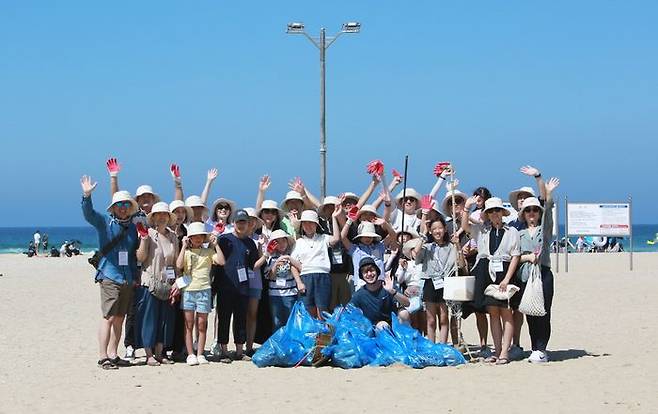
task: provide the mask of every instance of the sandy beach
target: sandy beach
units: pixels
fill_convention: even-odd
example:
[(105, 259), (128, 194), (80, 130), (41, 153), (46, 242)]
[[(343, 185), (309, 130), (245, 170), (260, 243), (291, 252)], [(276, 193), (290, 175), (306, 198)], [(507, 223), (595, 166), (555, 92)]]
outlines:
[[(100, 313), (98, 286), (93, 283), (92, 270), (84, 258), (28, 258), (23, 255), (0, 255), (0, 394), (2, 398), (0, 413), (29, 412), (145, 412), (151, 413), (232, 410), (243, 412), (263, 412), (267, 411), (341, 413), (386, 411), (415, 412), (464, 412), (472, 410), (514, 413), (545, 412), (657, 412), (658, 360), (648, 352), (658, 336), (658, 304), (655, 293), (658, 289), (658, 253), (635, 254), (635, 271), (629, 272), (627, 254), (587, 255), (570, 255), (568, 274), (563, 271), (564, 259), (560, 257), (560, 272), (556, 274), (556, 293), (553, 308), (553, 334), (549, 346), (551, 363), (539, 366), (520, 361), (502, 367), (479, 364), (418, 370), (400, 366), (346, 370), (335, 368), (259, 369), (250, 362), (192, 367), (183, 364), (155, 367), (138, 366), (105, 372), (96, 366), (97, 354), (96, 334)], [(474, 317), (463, 324), (467, 342), (476, 342)], [(527, 350), (530, 345), (525, 325), (521, 343)]]

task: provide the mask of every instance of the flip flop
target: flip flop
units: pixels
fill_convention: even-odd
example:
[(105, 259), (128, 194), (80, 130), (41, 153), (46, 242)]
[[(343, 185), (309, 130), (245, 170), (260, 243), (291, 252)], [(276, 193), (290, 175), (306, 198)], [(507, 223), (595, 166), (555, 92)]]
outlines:
[(165, 365), (169, 365), (174, 364), (174, 361), (171, 360), (165, 357), (161, 358), (155, 358), (160, 364)]
[(485, 363), (497, 363), (498, 359), (498, 358), (494, 356), (490, 356), (485, 359), (484, 360)]
[(99, 368), (106, 370), (115, 370), (119, 368), (114, 364), (110, 358), (105, 358), (104, 359), (100, 359), (97, 363)]
[(109, 360), (117, 367), (129, 367), (133, 365), (128, 361), (121, 358), (117, 356), (117, 357)]
[(229, 354), (225, 352), (220, 352), (220, 353), (217, 357), (218, 362), (228, 364), (232, 363), (233, 360)]
[(500, 358), (494, 363), (497, 365), (502, 365), (509, 364), (509, 362), (510, 362), (508, 358)]
[(151, 366), (160, 366), (161, 364), (153, 357), (149, 358), (147, 358), (146, 365)]

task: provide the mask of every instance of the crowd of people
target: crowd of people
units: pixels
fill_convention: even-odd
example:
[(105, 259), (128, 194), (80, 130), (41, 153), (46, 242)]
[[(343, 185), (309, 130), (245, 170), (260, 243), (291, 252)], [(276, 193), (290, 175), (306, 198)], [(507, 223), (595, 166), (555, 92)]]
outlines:
[[(368, 186), (361, 195), (349, 192), (317, 199), (298, 177), (290, 180), (289, 190), (281, 202), (266, 198), (272, 180), (265, 175), (258, 184), (254, 207), (239, 207), (225, 196), (207, 203), (217, 171), (210, 169), (201, 195), (184, 196), (180, 167), (172, 163), (170, 170), (174, 186), (174, 200), (166, 204), (149, 184), (138, 187), (134, 198), (119, 186), (120, 163), (112, 157), (107, 163), (112, 201), (103, 213), (93, 208), (92, 194), (98, 184), (86, 175), (81, 178), (83, 216), (98, 232), (100, 250), (94, 276), (100, 287), (102, 317), (99, 332), (99, 366), (105, 370), (134, 365), (135, 350), (144, 349), (146, 366), (184, 362), (191, 365), (249, 360), (255, 351), (254, 343), (262, 343), (277, 329), (285, 324), (295, 302), (301, 300), (312, 316), (322, 319), (325, 312), (350, 303), (359, 308), (377, 329), (389, 329), (393, 313), (435, 342), (459, 344), (458, 324), (444, 297), (444, 279), (458, 275), (475, 274), (475, 299), (461, 304), (461, 318), (474, 314), (480, 342), (479, 356), (486, 362), (502, 365), (525, 356), (519, 340), (525, 316), (517, 310), (526, 284), (535, 267), (541, 269), (545, 316), (526, 316), (532, 347), (528, 362), (547, 363), (546, 350), (550, 336), (553, 287), (551, 260), (553, 193), (560, 183), (555, 177), (545, 182), (538, 168), (523, 166), (520, 172), (536, 181), (537, 191), (527, 185), (509, 193), (509, 201), (519, 215), (512, 221), (501, 199), (493, 196), (486, 187), (478, 187), (469, 195), (460, 189), (454, 168), (448, 163), (439, 163), (434, 169), (436, 183), (426, 196), (403, 184), (405, 178), (394, 169), (389, 184), (381, 161), (368, 164)], [(118, 357), (118, 347), (123, 334), (126, 357)], [(229, 330), (233, 330), (233, 350), (229, 350)], [(493, 340), (493, 351), (488, 347), (489, 331)], [(446, 194), (438, 197), (443, 186)], [(208, 320), (214, 308), (214, 320)]]

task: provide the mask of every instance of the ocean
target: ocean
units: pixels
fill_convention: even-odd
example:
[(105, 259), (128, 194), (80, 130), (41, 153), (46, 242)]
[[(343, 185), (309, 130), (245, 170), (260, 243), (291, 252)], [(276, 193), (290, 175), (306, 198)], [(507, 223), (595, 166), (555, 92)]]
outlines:
[[(81, 244), (81, 250), (84, 252), (89, 252), (98, 248), (98, 242), (96, 233), (93, 227), (89, 226), (82, 226), (80, 227), (0, 227), (0, 253), (20, 253), (26, 251), (29, 241), (32, 240), (34, 232), (39, 229), (42, 235), (47, 232), (50, 246), (54, 245), (58, 247), (66, 240), (78, 240)], [(658, 232), (658, 224), (642, 224), (638, 225), (633, 225), (634, 251), (639, 252), (658, 252), (658, 243), (651, 245), (647, 244), (647, 240), (654, 240)], [(628, 250), (628, 240), (623, 240), (624, 249)], [(560, 226), (560, 233), (564, 235), (564, 226)], [(572, 243), (575, 243), (576, 237), (571, 237)]]

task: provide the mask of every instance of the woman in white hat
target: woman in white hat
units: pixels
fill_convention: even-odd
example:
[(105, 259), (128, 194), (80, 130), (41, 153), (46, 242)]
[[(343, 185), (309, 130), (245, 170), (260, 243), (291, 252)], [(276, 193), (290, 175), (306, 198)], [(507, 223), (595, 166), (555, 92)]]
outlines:
[(485, 308), (490, 317), (490, 327), (494, 341), (495, 355), (487, 358), (487, 362), (495, 362), (499, 364), (505, 364), (509, 362), (508, 353), (514, 332), (512, 309), (517, 308), (521, 296), (513, 295), (507, 300), (498, 299), (493, 296), (484, 295), (486, 288), (490, 285), (497, 285), (500, 292), (498, 296), (513, 294), (513, 291), (507, 292), (519, 262), (520, 251), (519, 246), (519, 235), (516, 229), (507, 225), (503, 222), (503, 216), (511, 214), (504, 207), (501, 199), (496, 197), (489, 198), (485, 203), (482, 216), (486, 221), (470, 225), (468, 213), (469, 209), (477, 203), (475, 197), (471, 197), (466, 202), (465, 208), (462, 214), (462, 228), (469, 233), (477, 241), (478, 251), (475, 268), (475, 297), (474, 304), (476, 308)]
[(339, 226), (337, 220), (342, 211), (342, 206), (337, 206), (332, 216), (333, 224), (333, 236), (319, 233), (319, 223), (317, 211), (307, 210), (303, 211), (300, 219), (301, 225), (301, 237), (297, 241), (291, 257), (291, 263), (299, 269), (302, 280), (306, 288), (306, 293), (303, 297), (304, 303), (308, 311), (316, 318), (322, 318), (322, 312), (329, 310), (331, 295), (331, 279), (330, 275), (331, 263), (329, 255), (329, 248), (335, 245), (340, 239)]
[(193, 195), (186, 198), (185, 203), (186, 206), (192, 209), (193, 215), (190, 219), (190, 223), (193, 222), (205, 222), (208, 215), (208, 209), (205, 204), (201, 197)]
[(538, 199), (534, 197), (526, 198), (522, 204), (519, 219), (526, 223), (526, 228), (520, 231), (520, 235), (521, 264), (517, 273), (515, 282), (524, 287), (528, 280), (534, 264), (540, 266), (546, 316), (526, 316), (532, 347), (532, 352), (528, 361), (534, 363), (541, 363), (548, 362), (546, 351), (551, 332), (551, 308), (553, 296), (553, 275), (551, 270), (550, 245), (553, 239), (553, 211), (554, 203), (552, 194), (559, 185), (559, 179), (551, 178), (545, 185), (545, 194), (546, 198), (544, 207), (542, 207)]
[(234, 201), (221, 197), (213, 202), (209, 217), (205, 224), (206, 231), (210, 233), (215, 231), (217, 224), (221, 224), (223, 227), (223, 232), (220, 234), (229, 234), (233, 229), (232, 218), (233, 214), (236, 210), (236, 204)]
[(281, 229), (294, 237), (295, 233), (294, 228), (285, 226), (282, 219), (282, 213), (278, 206), (277, 202), (273, 200), (264, 200), (258, 208), (257, 206), (257, 215), (262, 220), (263, 224), (261, 228), (261, 233), (265, 238), (269, 238), (274, 231)]
[(176, 216), (176, 221), (169, 227), (174, 231), (178, 237), (181, 242), (183, 237), (186, 235), (186, 231), (185, 224), (189, 223), (193, 219), (194, 215), (192, 208), (186, 206), (184, 201), (180, 200), (174, 200), (169, 204), (169, 208), (172, 213)]
[[(258, 193), (256, 203), (256, 210), (259, 217), (264, 222), (263, 231), (264, 237), (269, 237), (272, 232), (278, 229), (282, 229), (295, 238), (296, 236), (299, 223), (295, 217), (303, 206), (303, 200), (302, 195), (295, 191), (292, 191), (287, 194), (286, 198), (282, 203), (282, 208), (280, 208), (277, 202), (273, 200), (265, 200), (265, 194), (271, 184), (270, 176), (264, 175), (259, 182)], [(288, 215), (283, 214), (285, 209)]]
[(407, 188), (406, 191), (401, 191), (395, 198), (397, 208), (393, 210), (390, 218), (393, 228), (396, 232), (402, 230), (402, 216), (404, 213), (404, 223), (405, 229), (413, 228), (416, 232), (420, 229), (421, 221), (416, 215), (416, 212), (420, 205), (420, 201), (422, 197), (414, 188)]
[[(113, 194), (111, 203), (107, 209), (108, 215), (94, 211), (91, 196), (97, 185), (89, 176), (82, 176), (81, 185), (83, 193), (82, 202), (82, 210), (85, 220), (95, 228), (98, 234), (98, 239), (102, 254), (98, 262), (95, 280), (100, 284), (102, 317), (98, 335), (100, 354), (98, 366), (104, 369), (115, 369), (119, 366), (125, 366), (130, 364), (118, 357), (117, 352), (118, 344), (121, 337), (123, 321), (132, 301), (133, 291), (133, 283), (138, 277), (135, 253), (138, 242), (135, 227), (130, 218), (137, 210), (137, 205), (128, 192), (120, 191)], [(113, 246), (109, 251), (104, 251), (108, 246)]]
[[(516, 211), (520, 211), (524, 200), (530, 197), (537, 197), (534, 191), (531, 187), (525, 186), (518, 189), (511, 191), (509, 195), (509, 201), (511, 205)], [(545, 185), (541, 173), (537, 168), (527, 165), (520, 168), (522, 174), (535, 178), (537, 185), (540, 191), (540, 202), (546, 198), (545, 189)], [(518, 217), (516, 219), (509, 222), (509, 225), (514, 227), (520, 231), (525, 228), (525, 222)]]
[(176, 215), (170, 212), (167, 203), (159, 202), (154, 204), (147, 217), (150, 227), (149, 229), (138, 223), (137, 228), (140, 238), (140, 245), (136, 254), (138, 259), (142, 264), (141, 286), (135, 290), (136, 310), (135, 327), (136, 333), (135, 337), (137, 345), (145, 349), (147, 360), (147, 365), (154, 366), (171, 363), (162, 349), (171, 345), (173, 338), (175, 319), (175, 312), (170, 300), (171, 287), (177, 276), (175, 265), (179, 247), (178, 238), (174, 232), (168, 228), (176, 222)]

